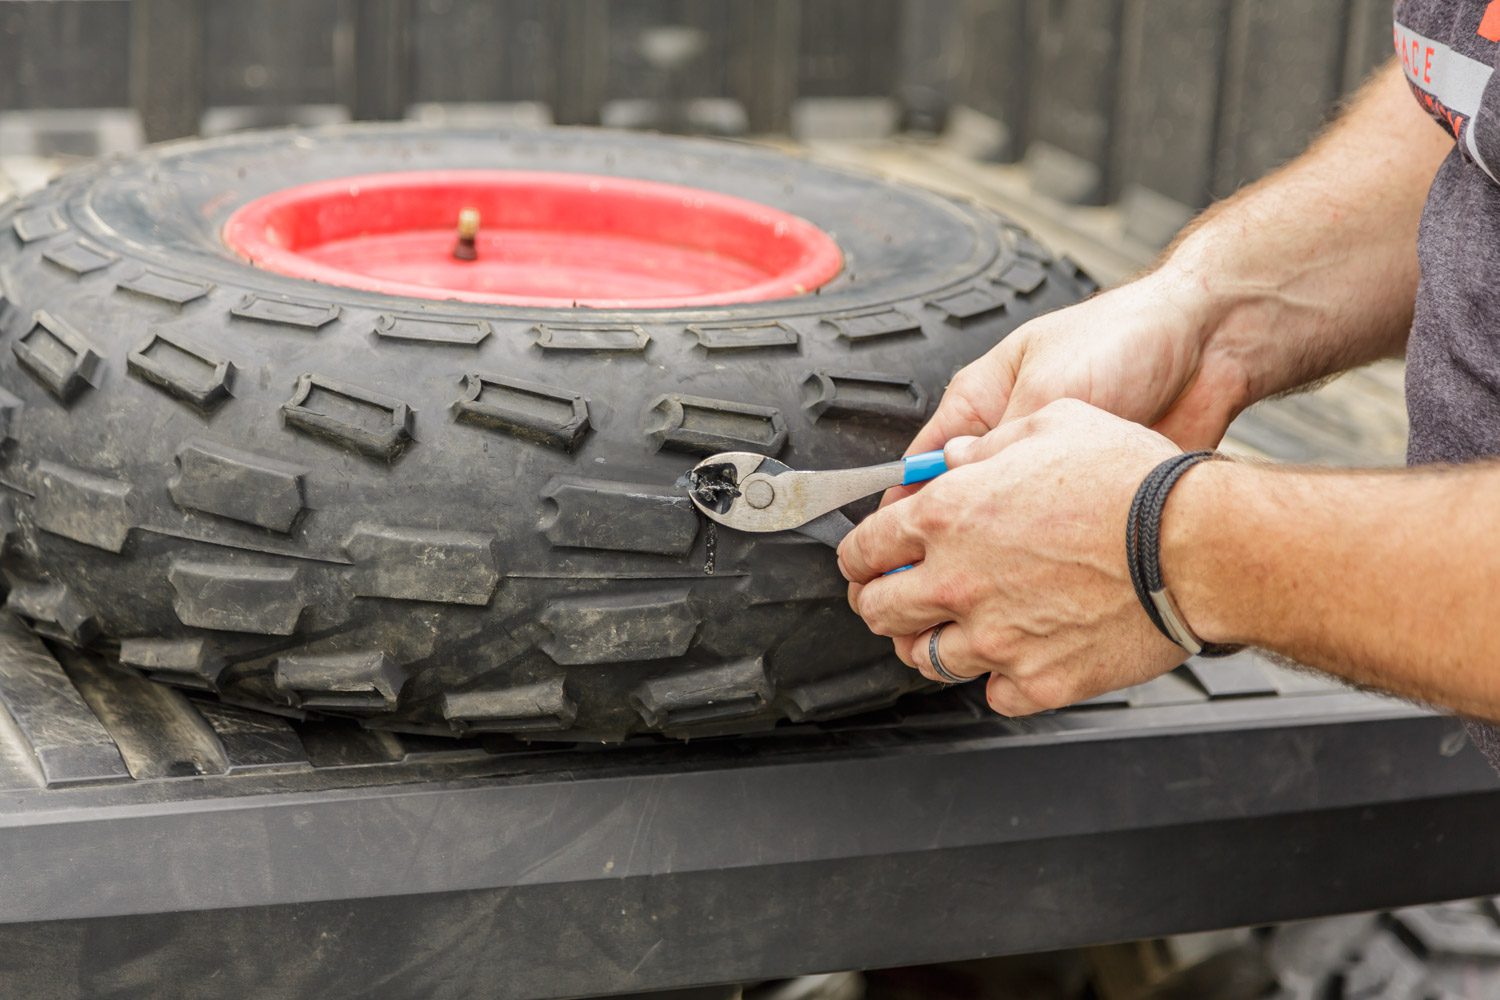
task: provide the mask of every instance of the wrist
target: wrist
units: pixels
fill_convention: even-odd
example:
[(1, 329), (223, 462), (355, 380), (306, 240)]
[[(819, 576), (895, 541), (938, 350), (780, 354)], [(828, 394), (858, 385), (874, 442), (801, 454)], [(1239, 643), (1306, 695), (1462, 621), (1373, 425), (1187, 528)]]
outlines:
[(1279, 286), (1271, 279), (1259, 280), (1242, 272), (1245, 266), (1211, 224), (1192, 233), (1170, 251), (1153, 275), (1160, 295), (1186, 317), (1205, 369), (1214, 368), (1221, 374), (1219, 391), (1236, 413), (1288, 386), (1267, 331), (1282, 329), (1289, 321)]
[(1258, 532), (1251, 509), (1262, 469), (1237, 461), (1204, 462), (1187, 471), (1169, 495), (1163, 514), (1160, 540), (1162, 578), (1186, 624), (1203, 642), (1221, 644), (1253, 644), (1259, 618), (1254, 607), (1255, 568), (1247, 564), (1241, 540)]

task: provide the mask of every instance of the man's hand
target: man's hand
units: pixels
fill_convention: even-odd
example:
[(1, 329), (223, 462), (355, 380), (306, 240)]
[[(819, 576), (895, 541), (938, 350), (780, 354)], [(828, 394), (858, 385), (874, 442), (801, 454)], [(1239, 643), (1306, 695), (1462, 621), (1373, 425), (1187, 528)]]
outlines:
[[(1216, 318), (1211, 298), (1175, 268), (1167, 267), (1130, 284), (1029, 322), (954, 376), (933, 417), (913, 440), (908, 453), (932, 450), (959, 436), (982, 436), (1003, 423), (1030, 416), (1057, 399), (1077, 400), (1154, 429), (1188, 450), (1216, 446), (1233, 418), (1252, 401), (1250, 378), (1240, 358), (1210, 337)], [(914, 493), (916, 488), (900, 487), (887, 492), (886, 504)]]
[(912, 451), (931, 450), (958, 436), (983, 435), (1005, 421), (1026, 417), (1058, 399), (1073, 398), (1154, 429), (1186, 448), (1214, 447), (1239, 409), (1248, 404), (1248, 376), (1237, 358), (1214, 350), (1207, 336), (1211, 312), (1206, 296), (1168, 268), (1075, 306), (1042, 316), (1025, 325), (955, 376), (933, 417), (912, 442)]
[[(886, 506), (862, 522), (839, 548), (839, 566), (850, 583), (850, 604), (875, 633), (894, 637), (897, 656), (935, 681), (927, 646), (932, 627), (946, 623), (938, 650), (945, 667), (962, 678), (990, 674), (987, 701), (1001, 715), (1020, 716), (1058, 707), (1154, 677), (1181, 663), (1185, 653), (1155, 630), (1135, 596), (1125, 559), (1124, 530), (1133, 493), (1148, 471), (1181, 449), (1159, 433), (1067, 398), (1006, 423), (984, 437), (954, 439), (947, 448), (950, 471), (904, 501)], [(914, 568), (887, 577), (883, 573), (908, 563)]]
[[(1124, 529), (1133, 492), (1153, 466), (1178, 451), (1164, 436), (1075, 401), (1063, 399), (980, 438), (950, 442), (950, 470), (913, 496), (875, 512), (853, 531), (839, 548), (839, 565), (850, 582), (850, 602), (876, 632), (893, 637), (898, 656), (934, 680), (926, 649), (933, 626), (947, 622), (938, 649), (945, 667), (965, 678), (991, 672), (987, 701), (999, 713), (1015, 716), (1058, 707), (1158, 676), (1182, 661), (1184, 652), (1157, 632), (1134, 595), (1125, 561)], [(1171, 493), (1162, 523), (1160, 552), (1166, 581), (1188, 625), (1206, 641), (1255, 645), (1363, 685), (1500, 721), (1500, 546), (1500, 504), (1500, 461), (1450, 468), (1372, 472), (1288, 469), (1243, 462), (1206, 462), (1189, 471)], [(883, 572), (910, 563), (912, 570), (887, 576)]]

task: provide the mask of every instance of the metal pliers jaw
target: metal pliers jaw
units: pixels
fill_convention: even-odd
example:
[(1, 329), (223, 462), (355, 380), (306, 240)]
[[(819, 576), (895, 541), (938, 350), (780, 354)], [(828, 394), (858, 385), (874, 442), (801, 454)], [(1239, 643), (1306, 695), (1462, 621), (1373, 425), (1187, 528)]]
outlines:
[(797, 471), (774, 459), (748, 452), (725, 452), (704, 459), (689, 473), (690, 497), (699, 510), (715, 522), (743, 531), (764, 532), (795, 530), (835, 547), (854, 526), (839, 510), (842, 506), (894, 486), (924, 481), (946, 471), (941, 452), (928, 453), (877, 466), (828, 471)]

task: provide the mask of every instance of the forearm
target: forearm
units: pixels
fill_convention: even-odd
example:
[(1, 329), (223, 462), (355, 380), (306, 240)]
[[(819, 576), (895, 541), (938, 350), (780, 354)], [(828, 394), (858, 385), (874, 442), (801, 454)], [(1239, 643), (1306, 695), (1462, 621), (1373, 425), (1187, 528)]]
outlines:
[(1164, 519), (1163, 568), (1186, 618), (1205, 639), (1249, 643), (1352, 680), (1489, 719), (1500, 719), (1500, 507), (1487, 499), (1500, 495), (1500, 464), (1417, 472), (1347, 473), (1284, 469), (1225, 462), (1204, 464), (1188, 474), (1171, 496)]
[(1409, 328), (1418, 277), (1416, 235), (1423, 204), (1434, 173), (1453, 140), (1420, 109), (1394, 63), (1364, 86), (1343, 116), (1300, 158), (1205, 212), (1169, 251), (1160, 270), (1197, 310), (1205, 336), (1205, 352), (1219, 352), (1244, 372), (1250, 402), (1400, 350)]

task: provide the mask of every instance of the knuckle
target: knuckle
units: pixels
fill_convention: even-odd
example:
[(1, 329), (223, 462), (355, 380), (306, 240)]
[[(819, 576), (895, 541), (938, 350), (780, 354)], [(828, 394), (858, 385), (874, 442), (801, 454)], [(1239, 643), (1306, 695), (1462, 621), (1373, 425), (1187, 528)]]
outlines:
[(934, 582), (933, 595), (935, 603), (940, 607), (953, 612), (960, 612), (970, 607), (972, 595), (973, 585), (965, 575), (957, 574), (946, 574)]
[(1061, 397), (1052, 401), (1045, 409), (1044, 416), (1047, 424), (1055, 426), (1060, 423), (1076, 421), (1091, 411), (1089, 405), (1078, 399), (1071, 397)]
[(1041, 671), (1033, 673), (1030, 677), (1017, 681), (1017, 687), (1021, 690), (1027, 701), (1034, 705), (1036, 711), (1059, 709), (1071, 703), (1072, 699), (1071, 683), (1065, 674), (1057, 671)]
[(910, 527), (918, 534), (923, 536), (932, 535), (945, 529), (950, 519), (950, 512), (947, 504), (941, 502), (942, 491), (930, 492), (926, 488), (910, 499), (914, 506), (911, 512)]
[(949, 381), (947, 385), (948, 391), (961, 395), (965, 395), (976, 388), (977, 377), (972, 365), (967, 365), (956, 372)]
[(1036, 411), (1034, 417), (1037, 424), (1044, 426), (1066, 416), (1069, 405), (1072, 401), (1065, 396), (1050, 400), (1047, 404)]
[(953, 520), (952, 513), (958, 479), (951, 474), (932, 480), (922, 486), (921, 491), (914, 496), (914, 500), (920, 499), (924, 507), (935, 508), (935, 513), (940, 515), (944, 523)]
[(846, 560), (852, 572), (857, 576), (868, 576), (873, 556), (871, 548), (875, 540), (874, 536), (878, 526), (874, 522), (881, 512), (877, 511), (846, 538), (847, 551)]
[(987, 664), (1002, 664), (1008, 661), (1011, 651), (1011, 645), (999, 630), (985, 629), (978, 632), (971, 640), (971, 645), (978, 658)]
[(872, 594), (867, 591), (861, 598), (861, 615), (870, 631), (876, 635), (893, 639), (902, 634), (903, 630), (893, 621), (889, 601), (878, 593)]
[(1033, 659), (1020, 658), (1011, 668), (1008, 672), (1018, 685), (1026, 685), (1034, 682), (1042, 671), (1041, 665)]

